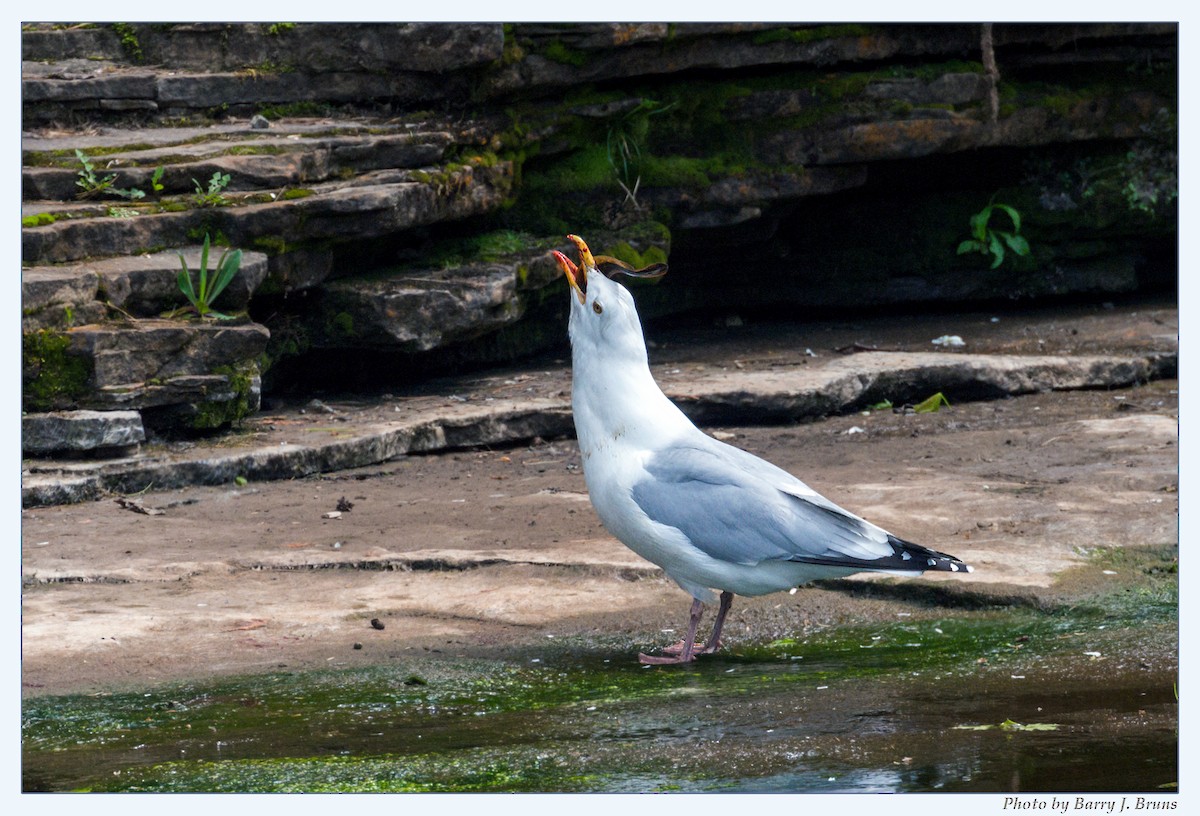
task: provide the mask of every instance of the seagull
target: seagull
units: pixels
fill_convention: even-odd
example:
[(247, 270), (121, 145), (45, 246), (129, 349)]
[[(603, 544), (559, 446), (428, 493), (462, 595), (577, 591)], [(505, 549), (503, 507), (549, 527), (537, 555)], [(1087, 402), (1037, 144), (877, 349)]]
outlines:
[[(633, 298), (627, 289), (598, 270), (596, 261), (582, 237), (567, 235), (581, 256), (578, 266), (557, 249), (552, 253), (570, 285), (569, 337), (572, 349), (572, 408), (589, 497), (606, 530), (640, 556), (657, 565), (693, 598), (686, 637), (658, 655), (638, 654), (642, 664), (680, 664), (717, 651), (734, 595), (755, 596), (790, 589), (814, 580), (872, 571), (913, 576), (927, 571), (972, 572), (960, 559), (899, 538), (835, 504), (789, 473), (764, 460), (703, 433), (662, 392), (650, 372), (643, 333)], [(710, 638), (703, 644), (695, 642), (704, 604), (719, 603)], [(599, 262), (616, 264), (633, 276), (658, 277), (666, 267), (640, 271), (602, 255)]]

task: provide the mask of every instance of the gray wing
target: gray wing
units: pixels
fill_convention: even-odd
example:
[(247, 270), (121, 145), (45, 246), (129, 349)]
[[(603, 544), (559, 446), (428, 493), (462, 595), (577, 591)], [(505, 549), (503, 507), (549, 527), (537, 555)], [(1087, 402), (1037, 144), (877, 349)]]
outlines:
[(704, 444), (677, 446), (655, 453), (645, 465), (649, 475), (632, 487), (633, 500), (652, 520), (680, 529), (698, 549), (719, 560), (750, 565), (766, 560), (786, 560), (876, 568), (913, 568), (907, 557), (900, 563), (899, 540), (819, 496), (796, 496), (797, 484), (801, 492), (811, 492), (807, 486), (772, 465), (733, 447)]

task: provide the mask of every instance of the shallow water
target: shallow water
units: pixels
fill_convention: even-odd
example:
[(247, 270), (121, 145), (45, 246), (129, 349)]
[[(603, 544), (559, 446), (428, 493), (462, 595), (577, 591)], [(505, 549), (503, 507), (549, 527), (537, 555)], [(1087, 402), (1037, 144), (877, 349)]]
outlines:
[(1139, 643), (1169, 643), (1176, 631), (1172, 619), (1114, 623), (1110, 614), (1050, 615), (1010, 609), (891, 627), (837, 629), (802, 643), (777, 640), (681, 667), (640, 667), (624, 643), (573, 642), (487, 661), (434, 657), (364, 670), (279, 674), (121, 694), (30, 699), (24, 704), (24, 790), (275, 791), (735, 791), (739, 792), (1064, 791), (1173, 791), (1178, 775), (1177, 705), (1173, 671), (1152, 670), (1135, 656)]

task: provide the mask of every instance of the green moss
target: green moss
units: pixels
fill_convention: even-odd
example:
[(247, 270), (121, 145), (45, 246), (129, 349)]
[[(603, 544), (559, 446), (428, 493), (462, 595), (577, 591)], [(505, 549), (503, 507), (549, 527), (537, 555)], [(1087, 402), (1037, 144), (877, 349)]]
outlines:
[(282, 254), (288, 251), (288, 242), (284, 239), (282, 235), (256, 235), (250, 244), (257, 250), (270, 254)]
[(286, 63), (278, 63), (268, 60), (256, 64), (245, 66), (236, 73), (243, 78), (250, 79), (254, 79), (262, 75), (275, 75), (291, 73), (296, 70), (294, 66)]
[(38, 167), (65, 166), (68, 164), (63, 156), (56, 155), (54, 151), (23, 151), (21, 159), (23, 167)]
[(291, 32), (295, 29), (296, 25), (295, 23), (273, 23), (266, 27), (265, 33), (270, 36), (279, 36), (283, 34)]
[(444, 268), (451, 268), (477, 262), (495, 262), (519, 254), (548, 249), (555, 245), (555, 239), (543, 239), (529, 233), (508, 229), (501, 229), (441, 242), (424, 253), (422, 264)]
[(22, 227), (27, 228), (31, 228), (49, 225), (55, 223), (56, 217), (50, 213), (40, 213), (35, 215), (22, 217)]
[(873, 30), (868, 26), (852, 24), (819, 26), (814, 28), (781, 28), (768, 30), (755, 35), (753, 42), (760, 45), (781, 42), (788, 42), (801, 44), (831, 39), (869, 36)]
[(345, 338), (352, 338), (357, 336), (353, 318), (349, 313), (342, 311), (333, 315), (326, 327), (329, 335)]
[(504, 38), (503, 42), (502, 55), (500, 62), (503, 65), (510, 65), (518, 62), (524, 59), (525, 55), (525, 51), (517, 41), (513, 24), (506, 23), (502, 25)]
[[(759, 161), (762, 143), (781, 132), (835, 127), (858, 120), (921, 115), (911, 103), (865, 93), (872, 82), (911, 77), (927, 83), (948, 74), (979, 74), (983, 67), (978, 61), (948, 60), (859, 71), (783, 70), (760, 75), (739, 75), (727, 81), (697, 81), (622, 87), (619, 91), (586, 84), (571, 88), (552, 112), (519, 103), (508, 112), (514, 124), (498, 148), (505, 159), (513, 160), (518, 192), (516, 204), (504, 214), (503, 225), (541, 235), (596, 228), (611, 216), (611, 208), (627, 198), (617, 182), (618, 177), (631, 189), (640, 178), (639, 196), (649, 188), (701, 189), (723, 178), (782, 172), (803, 172), (801, 167), (778, 168)], [(1050, 85), (1001, 83), (1002, 116), (1040, 103), (1064, 116), (1090, 94), (1112, 97), (1122, 86), (1120, 77), (1104, 75), (1093, 82), (1089, 74), (1090, 88), (1083, 90)], [(629, 99), (644, 99), (639, 123), (625, 123), (629, 108), (607, 118), (579, 115), (578, 109)], [(610, 137), (614, 133), (637, 146), (637, 161), (617, 172), (610, 161)], [(867, 29), (834, 26), (786, 31), (788, 39), (862, 35)], [(760, 113), (779, 102), (772, 96), (790, 94), (794, 115), (770, 117)], [(540, 145), (529, 133), (554, 131), (555, 154), (538, 153)], [(979, 106), (933, 104), (922, 107), (952, 111)], [(1126, 107), (1112, 105), (1113, 125)], [(753, 117), (730, 122), (732, 113)]]
[(293, 103), (262, 107), (256, 110), (256, 113), (272, 121), (288, 117), (321, 116), (329, 114), (332, 109), (328, 104), (310, 101), (300, 101)]
[(33, 411), (41, 411), (72, 406), (86, 393), (93, 373), (90, 358), (70, 352), (71, 342), (65, 333), (48, 330), (40, 330), (22, 334), (22, 367), (23, 409)]
[(578, 51), (571, 50), (559, 40), (553, 40), (541, 49), (540, 54), (546, 58), (557, 63), (581, 68), (587, 61), (586, 55)]
[(1040, 98), (1040, 106), (1049, 109), (1059, 116), (1068, 117), (1075, 106), (1087, 98), (1076, 94), (1048, 94)]
[(898, 66), (895, 70), (895, 74), (899, 76), (916, 78), (928, 82), (949, 74), (980, 74), (984, 72), (983, 63), (976, 61), (951, 60), (940, 63), (930, 63), (911, 66)]
[(643, 187), (679, 187), (700, 190), (711, 185), (714, 178), (729, 174), (723, 158), (717, 157), (706, 159), (699, 159), (682, 156), (657, 157), (652, 155), (646, 156), (642, 164), (641, 178)]
[(224, 366), (214, 369), (213, 373), (225, 376), (234, 396), (227, 400), (213, 400), (197, 404), (195, 413), (191, 418), (189, 423), (192, 429), (201, 431), (214, 430), (238, 423), (253, 412), (252, 397), (253, 379), (258, 373), (257, 366), (253, 363), (236, 366)]
[(213, 246), (223, 246), (228, 247), (232, 245), (229, 239), (221, 230), (215, 228), (210, 224), (204, 223), (189, 228), (186, 232), (188, 239), (201, 244), (207, 236)]
[(530, 236), (508, 230), (499, 230), (475, 236), (468, 241), (468, 246), (474, 256), (485, 261), (494, 261), (504, 256), (522, 252), (531, 246), (536, 241)]
[(597, 144), (579, 150), (547, 167), (538, 175), (542, 182), (553, 189), (562, 192), (590, 191), (600, 188), (608, 188), (617, 189), (612, 167), (609, 162), (606, 146)]
[(631, 265), (637, 270), (658, 263), (667, 263), (668, 257), (666, 252), (658, 246), (650, 246), (643, 252), (639, 252), (626, 241), (621, 241), (613, 245), (604, 247), (595, 254), (608, 255)]
[(280, 155), (291, 151), (287, 148), (280, 145), (256, 144), (245, 144), (232, 147), (226, 151), (226, 155), (236, 156), (245, 155)]
[(279, 198), (283, 200), (297, 200), (306, 198), (314, 195), (314, 190), (303, 188), (293, 188), (285, 191)]

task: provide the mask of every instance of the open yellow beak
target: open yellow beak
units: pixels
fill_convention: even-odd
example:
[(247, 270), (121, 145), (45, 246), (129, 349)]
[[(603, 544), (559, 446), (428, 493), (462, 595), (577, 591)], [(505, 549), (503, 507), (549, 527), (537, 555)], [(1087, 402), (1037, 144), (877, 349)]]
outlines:
[(593, 256), (584, 240), (578, 236), (573, 234), (569, 234), (565, 237), (577, 246), (580, 254), (580, 264), (584, 271), (586, 277), (586, 269), (596, 269), (596, 262)]
[(667, 263), (653, 263), (641, 269), (635, 269), (629, 264), (616, 258), (603, 255), (594, 258), (584, 239), (569, 233), (566, 238), (576, 245), (580, 255), (580, 263), (578, 267), (562, 253), (556, 250), (551, 251), (582, 305), (587, 302), (583, 287), (587, 285), (587, 275), (589, 270), (601, 274), (598, 266), (599, 262), (618, 267), (622, 270), (612, 274), (623, 274), (630, 277), (651, 280), (660, 278), (667, 273)]
[(586, 302), (586, 296), (582, 286), (586, 286), (588, 269), (596, 269), (596, 262), (584, 240), (578, 236), (569, 233), (566, 238), (576, 245), (580, 254), (580, 263), (578, 267), (564, 255), (556, 250), (552, 252), (569, 283), (582, 305)]
[(584, 278), (586, 283), (586, 272), (578, 268), (572, 261), (559, 251), (553, 249), (552, 253), (563, 272), (570, 286), (574, 291), (581, 304), (584, 304), (586, 300), (585, 294), (578, 282), (577, 275)]

